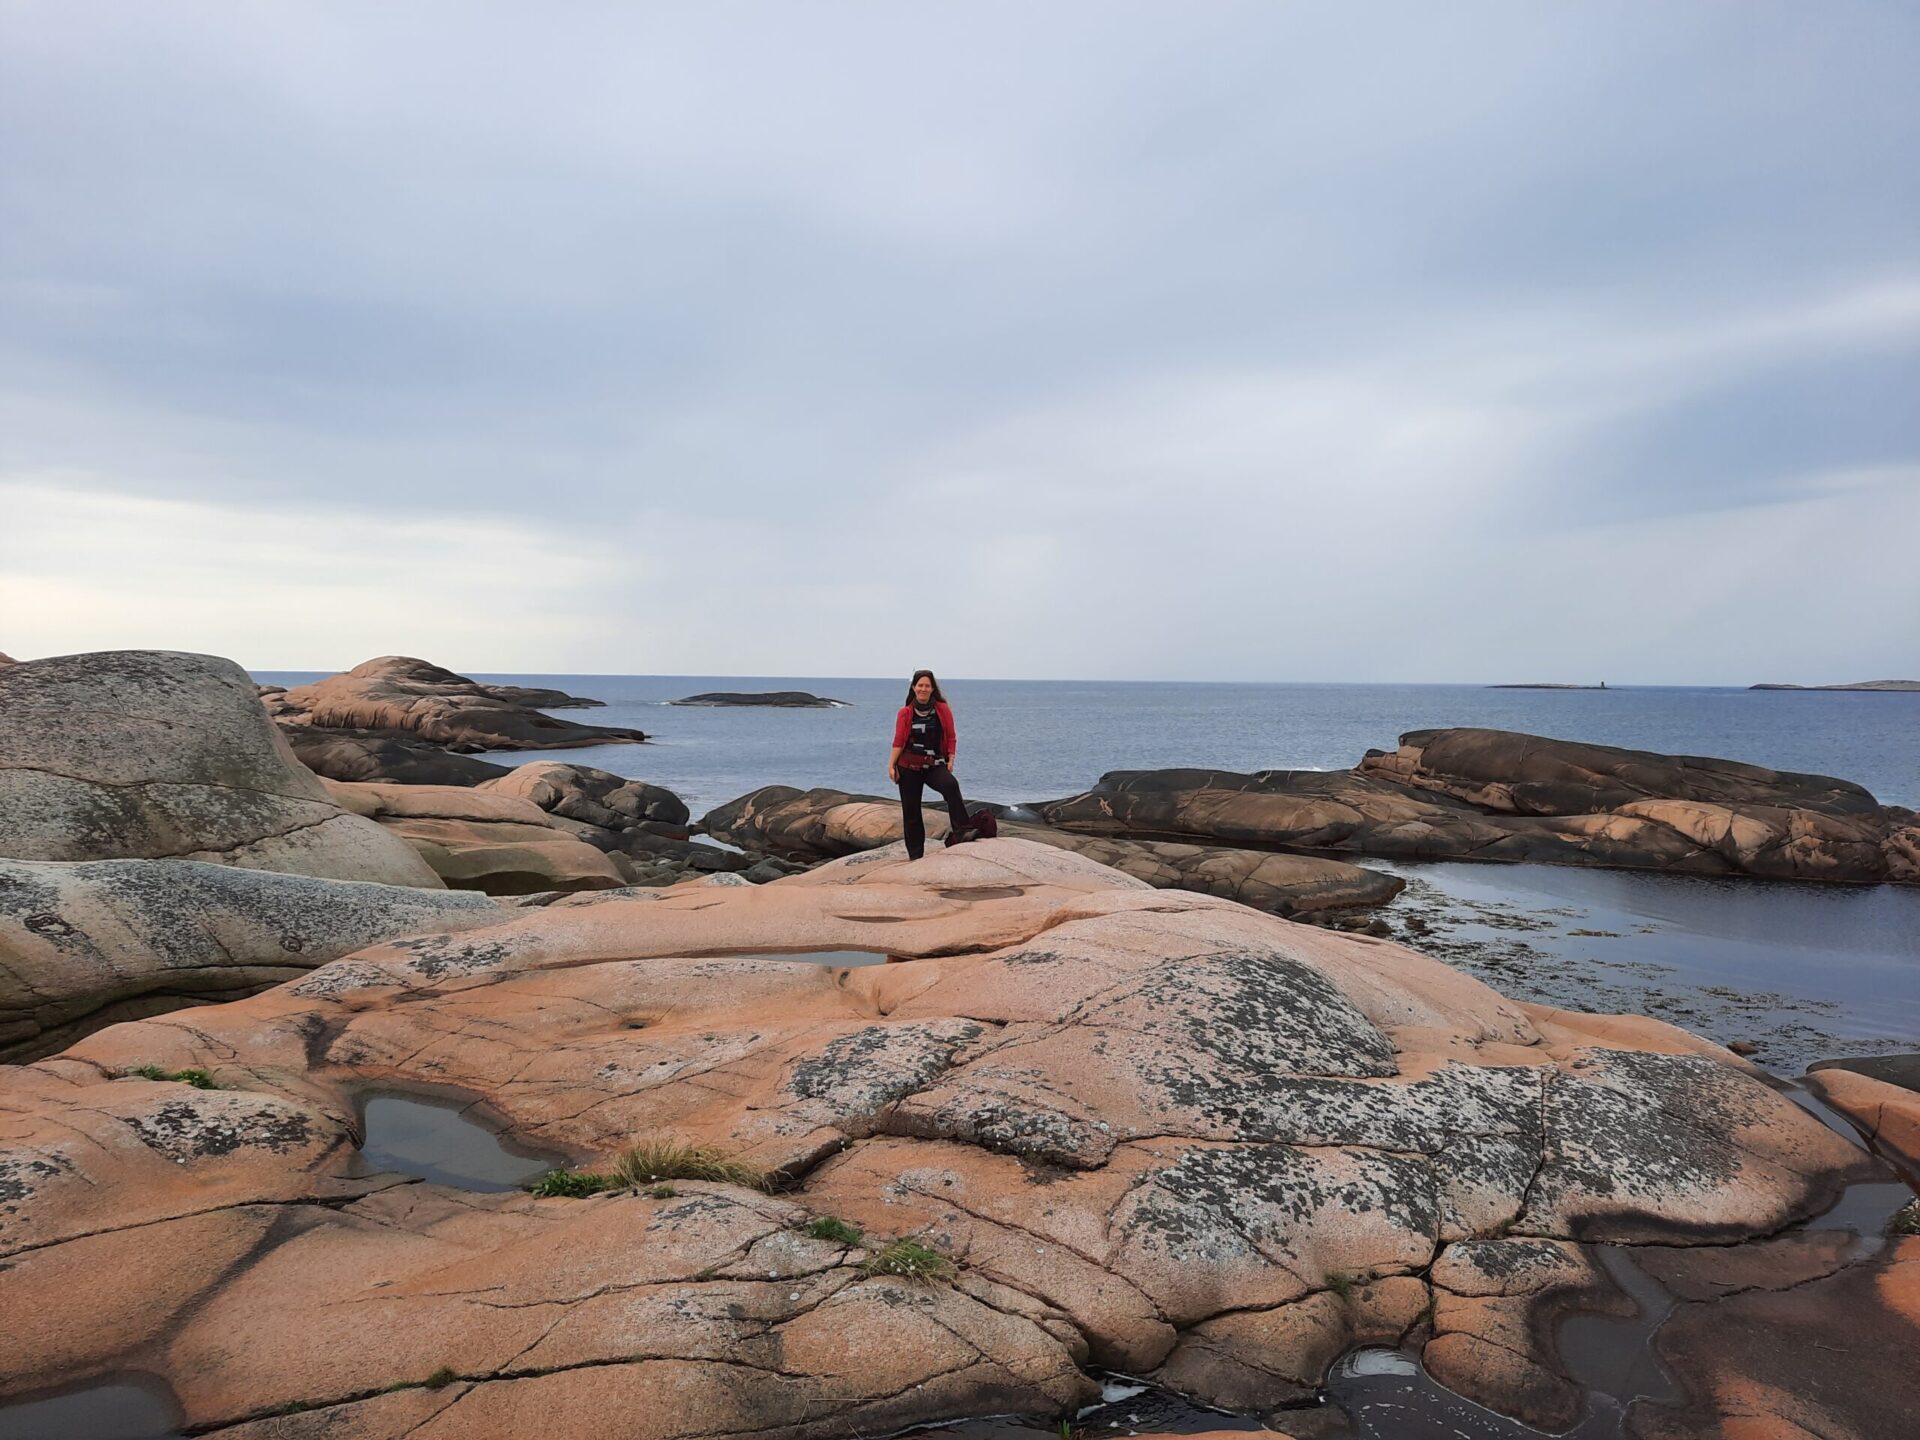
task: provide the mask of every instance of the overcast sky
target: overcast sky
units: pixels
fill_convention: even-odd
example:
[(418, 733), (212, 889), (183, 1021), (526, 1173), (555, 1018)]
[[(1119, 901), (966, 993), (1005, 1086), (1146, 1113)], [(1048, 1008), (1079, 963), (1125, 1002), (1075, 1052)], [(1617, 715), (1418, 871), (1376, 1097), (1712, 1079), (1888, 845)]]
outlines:
[(256, 668), (333, 669), (396, 650), (474, 671), (892, 675), (926, 663), (955, 676), (1371, 681), (1825, 682), (1920, 674), (1920, 7), (1896, 3), (1326, 5), (1197, 3), (392, 3), (0, 3), (0, 648), (21, 657), (129, 645), (217, 651)]

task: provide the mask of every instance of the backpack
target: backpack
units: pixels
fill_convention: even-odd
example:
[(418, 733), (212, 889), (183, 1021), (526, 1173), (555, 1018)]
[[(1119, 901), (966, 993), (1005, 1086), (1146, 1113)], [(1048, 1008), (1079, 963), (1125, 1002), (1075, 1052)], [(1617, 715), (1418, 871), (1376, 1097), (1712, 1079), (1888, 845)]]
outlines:
[[(973, 833), (968, 839), (997, 838), (997, 818), (991, 810), (980, 809), (972, 812), (968, 821)], [(957, 841), (955, 832), (950, 828), (944, 843), (949, 847), (961, 842)]]

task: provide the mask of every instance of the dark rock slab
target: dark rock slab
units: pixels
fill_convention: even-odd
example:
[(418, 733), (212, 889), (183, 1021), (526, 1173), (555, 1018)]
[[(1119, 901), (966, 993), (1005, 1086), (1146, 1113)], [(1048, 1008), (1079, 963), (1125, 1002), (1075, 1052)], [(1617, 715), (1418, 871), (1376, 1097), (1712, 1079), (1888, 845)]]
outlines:
[(773, 692), (708, 692), (668, 702), (677, 706), (734, 707), (757, 706), (783, 708), (841, 708), (850, 703), (797, 691), (777, 691)]

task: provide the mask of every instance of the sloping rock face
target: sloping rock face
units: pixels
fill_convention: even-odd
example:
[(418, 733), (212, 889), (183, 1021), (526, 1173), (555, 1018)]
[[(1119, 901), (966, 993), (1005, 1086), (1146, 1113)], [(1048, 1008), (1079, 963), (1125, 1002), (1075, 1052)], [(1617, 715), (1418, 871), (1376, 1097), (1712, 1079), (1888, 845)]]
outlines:
[[(1405, 887), (1400, 878), (1335, 860), (1235, 848), (1085, 835), (1021, 822), (1001, 820), (1000, 834), (1074, 852), (1158, 888), (1178, 888), (1229, 898), (1285, 917), (1386, 904)], [(803, 792), (787, 786), (768, 786), (728, 803), (702, 818), (703, 829), (729, 843), (790, 858), (817, 860), (875, 849), (901, 841), (900, 803), (823, 788)], [(949, 827), (943, 810), (926, 810), (929, 838), (940, 841)]]
[(1526, 861), (1807, 880), (1920, 882), (1920, 823), (1909, 809), (1880, 806), (1868, 792), (1848, 782), (1696, 757), (1676, 757), (1498, 731), (1462, 729), (1409, 732), (1395, 753), (1371, 752), (1353, 772), (1172, 770), (1108, 773), (1092, 791), (1033, 807), (1049, 824), (1084, 833), (1206, 840), (1258, 847), (1347, 851), (1392, 858)]
[(646, 820), (672, 826), (685, 826), (690, 818), (687, 806), (676, 794), (662, 787), (588, 767), (570, 765), (555, 761), (536, 761), (507, 770), (502, 775), (490, 778), (479, 788), (529, 801), (546, 812), (611, 830), (623, 830)]
[[(1477, 1290), (1514, 1308), (1593, 1270), (1592, 1243), (1739, 1246), (1822, 1208), (1865, 1159), (1725, 1052), (1657, 1022), (1532, 1010), (1408, 949), (1288, 923), (1217, 898), (1155, 889), (1060, 849), (1002, 837), (905, 862), (871, 851), (762, 887), (708, 882), (640, 895), (575, 898), (480, 930), (376, 945), (267, 993), (193, 1015), (114, 1026), (52, 1059), (0, 1075), (0, 1254), (15, 1318), (0, 1358), (0, 1398), (137, 1368), (169, 1381), (194, 1433), (295, 1437), (481, 1436), (555, 1429), (608, 1436), (846, 1435), (995, 1411), (1061, 1417), (1090, 1397), (1083, 1362), (1150, 1376), (1214, 1404), (1263, 1406), (1311, 1394), (1330, 1359), (1357, 1341), (1453, 1347), (1453, 1384), (1495, 1407), (1543, 1415), (1567, 1384), (1545, 1332), (1438, 1301)], [(373, 1086), (462, 1095), (524, 1145), (598, 1162), (643, 1139), (708, 1143), (777, 1174), (781, 1198), (693, 1182), (578, 1201), (375, 1185), (346, 1164), (355, 1097)], [(798, 1229), (830, 1215), (882, 1239), (910, 1234), (961, 1262), (957, 1285), (916, 1290), (859, 1273), (866, 1252)], [(917, 962), (836, 970), (767, 951), (879, 949)], [(114, 1078), (139, 1065), (207, 1068), (223, 1091)], [(1862, 1302), (1848, 1324), (1911, 1346), (1911, 1319)], [(1519, 1384), (1507, 1344), (1550, 1383)], [(60, 1298), (98, 1292), (116, 1303), (78, 1312)], [(1565, 1257), (1534, 1268), (1500, 1246)], [(310, 1409), (243, 1430), (295, 1402)]]
[(1822, 1062), (1807, 1075), (1806, 1083), (1821, 1099), (1848, 1117), (1910, 1182), (1920, 1189), (1920, 1053)]
[(253, 684), (236, 664), (216, 657), (170, 652), (118, 651), (59, 657), (8, 666), (0, 674), (0, 856), (24, 860), (69, 861), (128, 858), (181, 858), (335, 879), (439, 887), (433, 873), (405, 845), (331, 800), (318, 778), (297, 763), (260, 706)]
[[(438, 744), (475, 749), (533, 750), (645, 741), (644, 732), (628, 728), (583, 725), (543, 714), (533, 706), (553, 701), (519, 699), (522, 694), (544, 695), (557, 692), (526, 692), (520, 687), (488, 686), (413, 657), (387, 656), (364, 662), (345, 673), (271, 697), (276, 721), (332, 729), (403, 733)], [(566, 704), (590, 703), (566, 696)]]
[(380, 731), (319, 729), (307, 724), (289, 724), (280, 728), (299, 762), (317, 774), (335, 781), (464, 786), (475, 786), (511, 773), (508, 768), (420, 741)]
[(440, 786), (327, 782), (328, 791), (343, 805), (372, 820), (408, 844), (448, 887), (504, 895), (617, 888), (628, 881), (618, 862), (531, 802), (507, 794)]
[(16, 1062), (53, 1052), (82, 1033), (120, 1019), (137, 1018), (256, 992), (383, 939), (429, 930), (447, 932), (498, 922), (500, 910), (482, 895), (333, 881), (190, 861), (0, 862), (0, 1061)]

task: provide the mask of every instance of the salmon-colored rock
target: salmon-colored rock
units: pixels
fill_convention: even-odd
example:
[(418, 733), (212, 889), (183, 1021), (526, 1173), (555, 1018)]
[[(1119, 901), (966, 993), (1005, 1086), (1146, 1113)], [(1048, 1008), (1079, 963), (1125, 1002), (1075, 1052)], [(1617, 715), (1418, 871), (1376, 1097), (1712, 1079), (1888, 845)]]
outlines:
[[(1002, 837), (907, 861), (882, 848), (762, 886), (709, 881), (520, 910), (487, 927), (374, 945), (249, 1000), (101, 1031), (53, 1058), (0, 1075), (12, 1137), (0, 1157), (7, 1281), (117, 1295), (83, 1344), (66, 1316), (29, 1310), (20, 1361), (0, 1351), (0, 1396), (35, 1392), (114, 1369), (146, 1369), (172, 1382), (194, 1427), (267, 1436), (265, 1410), (297, 1401), (322, 1406), (328, 1429), (289, 1415), (290, 1434), (487, 1436), (545, 1429), (687, 1437), (754, 1428), (823, 1437), (999, 1411), (1058, 1418), (1089, 1397), (1083, 1362), (1156, 1378), (1214, 1402), (1259, 1407), (1302, 1398), (1348, 1345), (1419, 1340), (1435, 1300), (1430, 1358), (1466, 1396), (1517, 1410), (1555, 1362), (1528, 1310), (1560, 1282), (1526, 1283), (1471, 1246), (1541, 1244), (1588, 1280), (1577, 1240), (1735, 1241), (1770, 1234), (1823, 1205), (1863, 1155), (1715, 1048), (1688, 1049), (1660, 1030), (1604, 1038), (1529, 1013), (1466, 975), (1397, 945), (1300, 926), (1216, 897), (1151, 887), (1063, 849)], [(675, 1194), (539, 1200), (355, 1178), (342, 1137), (368, 1088), (459, 1095), (520, 1144), (598, 1166), (643, 1139), (704, 1143), (772, 1173), (783, 1195), (680, 1181)], [(872, 1246), (909, 1234), (957, 1262), (957, 1284), (920, 1290), (859, 1273)], [(161, 1250), (206, 1245), (165, 1276), (119, 1268), (104, 1238), (125, 1232)], [(220, 1091), (109, 1078), (137, 1064), (208, 1069)], [(234, 1234), (182, 1228), (268, 1209), (273, 1221), (236, 1263)], [(852, 949), (907, 962), (836, 968), (783, 954)], [(860, 1248), (800, 1233), (815, 1215), (860, 1227)], [(375, 1396), (445, 1370), (455, 1378), (431, 1400)]]
[(343, 806), (374, 821), (412, 846), (448, 887), (505, 895), (616, 888), (626, 884), (626, 876), (616, 861), (566, 827), (580, 824), (550, 814), (525, 798), (488, 789), (416, 784), (354, 783), (327, 780), (322, 783)]
[(1728, 760), (1666, 755), (1494, 730), (1464, 728), (1408, 732), (1393, 753), (1371, 751), (1351, 772), (1170, 770), (1109, 773), (1089, 792), (1034, 807), (1048, 824), (1085, 834), (1187, 838), (1203, 843), (1336, 851), (1404, 858), (1523, 861), (1850, 882), (1920, 881), (1920, 826), (1913, 811), (1880, 804), (1862, 787), (1830, 777), (1780, 772)]
[(1808, 1074), (1807, 1084), (1827, 1103), (1847, 1116), (1880, 1152), (1920, 1189), (1920, 1092), (1844, 1068), (1821, 1067)]
[[(1000, 834), (1069, 850), (1159, 888), (1178, 888), (1219, 896), (1280, 915), (1304, 915), (1387, 903), (1405, 887), (1401, 878), (1328, 858), (1142, 838), (1119, 838), (1078, 834), (1044, 825), (1002, 819)], [(899, 803), (827, 789), (799, 791), (787, 786), (767, 786), (711, 811), (701, 822), (710, 833), (740, 846), (805, 859), (831, 858), (900, 844), (903, 831)], [(949, 828), (944, 812), (928, 809), (929, 837), (942, 840)]]
[(348, 671), (308, 685), (294, 687), (271, 699), (276, 722), (330, 729), (409, 734), (431, 742), (468, 749), (548, 749), (645, 740), (645, 734), (632, 728), (593, 726), (552, 717), (535, 708), (597, 704), (556, 692), (483, 684), (413, 657), (385, 656), (364, 662)]

